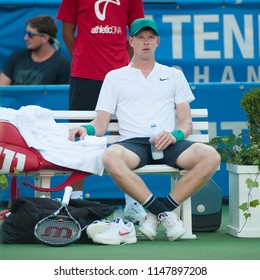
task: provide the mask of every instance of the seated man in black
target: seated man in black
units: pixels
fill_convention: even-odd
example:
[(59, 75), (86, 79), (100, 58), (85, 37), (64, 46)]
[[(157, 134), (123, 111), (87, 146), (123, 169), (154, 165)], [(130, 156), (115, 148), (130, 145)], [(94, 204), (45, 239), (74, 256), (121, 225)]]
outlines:
[(69, 84), (70, 74), (70, 62), (59, 51), (59, 43), (56, 38), (57, 30), (57, 26), (54, 20), (48, 15), (39, 15), (26, 21), (26, 27), (24, 39), (27, 45), (27, 49), (20, 50), (15, 52), (10, 56), (5, 65), (0, 76), (0, 85), (28, 85), (51, 84)]

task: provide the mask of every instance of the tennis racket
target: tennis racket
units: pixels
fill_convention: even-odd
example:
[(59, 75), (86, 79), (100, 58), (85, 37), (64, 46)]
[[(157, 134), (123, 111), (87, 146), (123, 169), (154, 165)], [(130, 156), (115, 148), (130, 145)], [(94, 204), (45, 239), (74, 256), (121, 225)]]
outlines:
[(72, 187), (68, 186), (65, 189), (64, 195), (62, 200), (62, 204), (60, 208), (52, 214), (39, 221), (36, 225), (34, 230), (34, 234), (37, 240), (42, 243), (49, 246), (65, 246), (71, 244), (75, 242), (80, 238), (81, 234), (81, 227), (79, 223), (73, 218), (69, 212), (67, 207), (69, 203), (70, 197), (72, 191)]

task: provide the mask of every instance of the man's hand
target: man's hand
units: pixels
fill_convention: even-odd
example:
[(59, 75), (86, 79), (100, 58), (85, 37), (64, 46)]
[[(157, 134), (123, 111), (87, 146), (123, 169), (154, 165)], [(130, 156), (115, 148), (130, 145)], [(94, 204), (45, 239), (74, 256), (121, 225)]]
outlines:
[(169, 145), (177, 143), (176, 142), (176, 138), (170, 133), (166, 131), (162, 131), (157, 137), (155, 141), (157, 149), (162, 150), (166, 149)]
[(69, 134), (69, 140), (74, 141), (76, 141), (76, 138), (79, 138), (80, 140), (84, 140), (87, 134), (87, 132), (86, 128), (82, 127), (75, 127), (77, 128), (70, 129)]

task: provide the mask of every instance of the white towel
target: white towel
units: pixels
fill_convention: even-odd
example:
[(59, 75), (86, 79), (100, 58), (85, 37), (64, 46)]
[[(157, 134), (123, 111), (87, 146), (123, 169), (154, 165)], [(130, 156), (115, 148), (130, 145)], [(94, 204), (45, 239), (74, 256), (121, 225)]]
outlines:
[(29, 147), (33, 147), (40, 152), (44, 159), (57, 165), (73, 169), (79, 170), (96, 174), (102, 176), (104, 169), (102, 158), (103, 154), (107, 146), (107, 139), (103, 137), (88, 136), (82, 141), (73, 142), (68, 139), (69, 129), (65, 124), (55, 122), (52, 111), (48, 109), (37, 106), (23, 106), (18, 110), (0, 107), (0, 119), (8, 121), (18, 128), (19, 131)]

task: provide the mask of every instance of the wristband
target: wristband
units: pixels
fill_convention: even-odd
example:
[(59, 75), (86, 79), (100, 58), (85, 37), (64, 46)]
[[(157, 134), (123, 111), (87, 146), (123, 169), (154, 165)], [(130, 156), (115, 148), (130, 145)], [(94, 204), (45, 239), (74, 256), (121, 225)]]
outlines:
[(181, 130), (175, 130), (170, 133), (176, 138), (176, 142), (180, 142), (180, 141), (184, 140), (185, 136), (183, 131)]
[(84, 125), (80, 126), (83, 127), (87, 130), (87, 134), (91, 136), (93, 135), (94, 136), (96, 131), (95, 130), (94, 126), (90, 125), (92, 124), (86, 124), (88, 125)]

